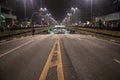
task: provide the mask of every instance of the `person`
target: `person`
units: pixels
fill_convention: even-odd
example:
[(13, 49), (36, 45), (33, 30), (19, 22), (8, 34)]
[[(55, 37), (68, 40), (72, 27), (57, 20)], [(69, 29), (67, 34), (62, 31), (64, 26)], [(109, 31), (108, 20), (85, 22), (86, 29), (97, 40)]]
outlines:
[(102, 20), (100, 18), (98, 22), (99, 26), (99, 29), (102, 29)]
[(117, 29), (119, 32), (120, 30), (120, 22), (118, 22)]
[(35, 31), (33, 26), (32, 29), (32, 35), (34, 35)]

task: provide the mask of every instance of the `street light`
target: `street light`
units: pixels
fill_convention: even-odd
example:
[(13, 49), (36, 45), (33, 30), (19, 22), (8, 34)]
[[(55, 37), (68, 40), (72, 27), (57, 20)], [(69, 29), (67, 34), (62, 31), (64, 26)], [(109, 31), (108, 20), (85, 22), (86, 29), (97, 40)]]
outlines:
[(79, 13), (79, 9), (76, 7), (74, 8), (73, 6), (71, 9), (72, 17), (71, 15), (72, 19), (72, 22), (75, 24), (77, 24), (79, 17), (78, 18)]
[(71, 16), (72, 14), (71, 13), (67, 13), (67, 16)]
[(90, 19), (92, 22), (93, 10), (93, 0), (88, 0), (86, 1), (90, 1)]
[(74, 13), (79, 9), (76, 7), (77, 8), (73, 8), (72, 6), (71, 10), (75, 12)]
[(42, 8), (41, 6), (40, 11), (44, 11), (42, 12), (47, 11), (47, 8)]
[(50, 17), (52, 15), (49, 13), (47, 13), (46, 16)]
[(47, 8), (44, 8), (45, 11), (47, 11)]
[(22, 1), (23, 2), (24, 12), (24, 17), (26, 21), (27, 15), (27, 2), (30, 1), (32, 4), (33, 2), (33, 0), (17, 0), (15, 0), (19, 3), (18, 1)]
[(43, 4), (41, 3), (44, 1), (41, 0), (40, 3), (40, 8), (41, 6), (40, 10), (45, 11), (47, 11), (47, 8), (43, 8)]
[(75, 9), (76, 10), (78, 10), (77, 6)]
[(26, 21), (26, 0), (22, 1), (24, 2), (24, 17)]
[(45, 21), (43, 19), (45, 16), (47, 12), (47, 8), (43, 8), (41, 7), (39, 11), (40, 13), (41, 19), (41, 25), (43, 25), (43, 22), (42, 21)]
[(51, 14), (49, 13), (46, 14), (47, 21), (47, 25), (50, 26), (50, 20)]
[(92, 22), (93, 10), (93, 0), (91, 0), (91, 20)]
[(71, 21), (71, 19), (72, 13), (67, 13), (66, 17), (66, 21), (67, 25), (70, 25)]
[(73, 6), (71, 9), (72, 10), (74, 10)]

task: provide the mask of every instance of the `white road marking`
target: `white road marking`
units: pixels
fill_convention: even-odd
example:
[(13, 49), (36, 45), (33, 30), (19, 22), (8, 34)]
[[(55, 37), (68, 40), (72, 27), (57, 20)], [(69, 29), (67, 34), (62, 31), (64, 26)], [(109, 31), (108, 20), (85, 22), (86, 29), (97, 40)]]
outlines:
[(0, 58), (16, 50), (32, 42), (34, 40), (30, 40), (32, 41), (29, 41), (19, 46), (8, 51), (0, 55)]
[(23, 37), (22, 35), (21, 39), (25, 38)]
[(114, 59), (114, 61), (120, 64), (120, 61), (116, 59)]
[(116, 40), (110, 39), (110, 41), (114, 42)]
[(13, 38), (13, 40), (17, 40), (17, 38)]
[(79, 38), (77, 39), (81, 40), (83, 39)]
[(21, 37), (23, 38), (18, 38), (7, 41), (8, 40), (2, 40), (0, 44), (0, 45), (9, 43), (15, 41), (22, 39), (26, 39), (31, 38), (33, 37)]
[(6, 40), (2, 40), (2, 42), (6, 42)]

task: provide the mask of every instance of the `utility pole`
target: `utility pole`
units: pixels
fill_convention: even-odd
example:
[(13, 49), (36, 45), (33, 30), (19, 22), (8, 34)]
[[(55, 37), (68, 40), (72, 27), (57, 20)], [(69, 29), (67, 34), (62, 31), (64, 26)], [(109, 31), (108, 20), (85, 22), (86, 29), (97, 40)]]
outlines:
[(120, 20), (120, 8), (119, 10), (120, 6), (120, 0), (118, 0), (117, 3), (119, 15), (119, 22)]
[(24, 14), (25, 22), (27, 17), (26, 12), (26, 0), (24, 0)]
[(93, 1), (91, 0), (91, 21), (92, 23), (93, 13)]
[(44, 7), (42, 5), (42, 0), (41, 0), (40, 4), (40, 8)]

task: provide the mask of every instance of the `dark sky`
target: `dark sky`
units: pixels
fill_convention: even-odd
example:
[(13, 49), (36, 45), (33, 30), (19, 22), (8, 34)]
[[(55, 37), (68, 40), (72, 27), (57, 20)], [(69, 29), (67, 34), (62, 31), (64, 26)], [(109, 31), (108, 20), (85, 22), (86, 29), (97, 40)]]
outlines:
[[(66, 11), (68, 11), (72, 6), (74, 7), (78, 7), (80, 11), (80, 19), (81, 17), (84, 21), (84, 18), (86, 21), (86, 18), (90, 17), (90, 0), (43, 0), (44, 2), (43, 1), (43, 6), (47, 7), (55, 17), (57, 20), (62, 20), (64, 17), (66, 13)], [(117, 10), (117, 9), (116, 5), (113, 4), (113, 0), (92, 0), (93, 2), (93, 14), (94, 16), (98, 16), (105, 15), (110, 13), (118, 11)]]
[[(68, 11), (72, 6), (77, 7), (79, 8), (80, 12), (80, 17), (82, 20), (86, 20), (89, 19), (90, 15), (90, 0), (42, 0), (42, 5), (43, 3), (42, 7), (46, 7), (56, 20), (61, 20), (65, 17), (66, 11)], [(116, 5), (115, 5), (111, 2), (114, 0), (93, 0), (93, 15), (95, 16), (99, 16), (104, 15), (114, 12), (118, 11), (117, 10)], [(0, 3), (6, 3), (7, 5), (11, 5), (13, 8), (15, 12), (15, 14), (19, 17), (17, 18), (22, 18), (24, 14), (24, 10), (22, 9), (24, 9), (22, 0), (0, 0)], [(33, 11), (35, 11), (40, 10), (38, 9), (42, 6), (40, 4), (41, 0), (27, 0), (27, 15), (30, 17)], [(29, 2), (32, 1), (34, 2)], [(14, 6), (13, 4), (14, 2)]]
[[(42, 0), (42, 7), (49, 9), (48, 10), (53, 16), (56, 20), (62, 20), (65, 16), (66, 10), (68, 10), (75, 2), (75, 0)], [(31, 0), (26, 0), (28, 1), (27, 6), (27, 15), (30, 16), (32, 15), (30, 14), (34, 11), (38, 11), (40, 9), (41, 5), (41, 0), (33, 0), (32, 4), (30, 1)], [(16, 14), (21, 17), (24, 15), (24, 11), (23, 8), (24, 8), (22, 0), (18, 0), (16, 3), (16, 8), (14, 7)]]
[(60, 18), (60, 20), (63, 19), (67, 9), (70, 7), (71, 7), (72, 3), (72, 0), (44, 0), (44, 3), (45, 5), (53, 15), (55, 18), (59, 20)]

